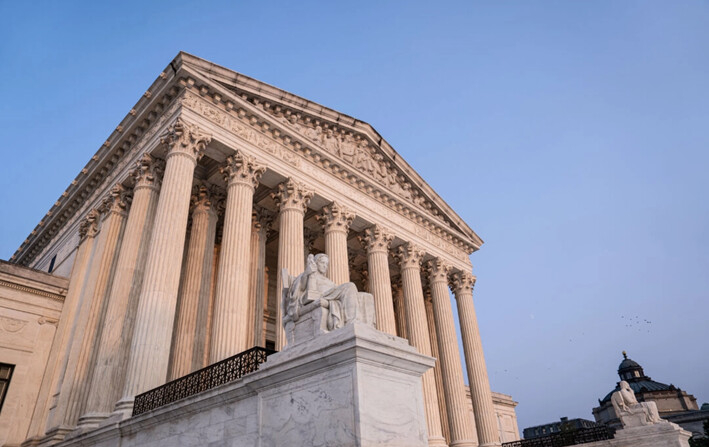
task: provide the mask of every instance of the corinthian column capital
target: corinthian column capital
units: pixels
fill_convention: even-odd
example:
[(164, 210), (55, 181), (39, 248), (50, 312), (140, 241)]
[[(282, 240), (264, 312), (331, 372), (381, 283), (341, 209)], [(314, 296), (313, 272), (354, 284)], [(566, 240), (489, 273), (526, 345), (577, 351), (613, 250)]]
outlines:
[(161, 143), (167, 146), (168, 150), (168, 158), (174, 154), (180, 154), (185, 155), (196, 161), (200, 159), (207, 145), (211, 142), (212, 136), (208, 133), (199, 128), (199, 126), (185, 122), (182, 118), (178, 118), (176, 122), (168, 128), (167, 132), (160, 139)]
[(95, 237), (98, 233), (98, 227), (100, 214), (98, 210), (94, 209), (88, 212), (88, 213), (80, 223), (79, 230), (80, 239), (82, 240), (86, 237)]
[(275, 201), (280, 211), (288, 209), (293, 209), (298, 210), (304, 213), (313, 195), (313, 192), (307, 190), (303, 184), (296, 182), (289, 178), (278, 185), (278, 191), (271, 193), (271, 196)]
[(326, 232), (335, 231), (348, 232), (350, 225), (354, 219), (355, 214), (345, 207), (336, 202), (333, 202), (329, 205), (327, 205), (322, 208), (322, 213), (317, 218), (318, 222), (323, 226)]
[(134, 189), (145, 187), (157, 189), (160, 187), (161, 179), (165, 166), (164, 161), (153, 157), (150, 154), (146, 153), (136, 162), (135, 168), (131, 174), (135, 184)]
[(360, 243), (364, 246), (368, 253), (380, 252), (387, 253), (394, 236), (379, 225), (374, 225), (364, 230), (362, 236), (359, 236)]
[(116, 184), (111, 189), (107, 195), (102, 201), (99, 210), (106, 218), (110, 213), (125, 214), (130, 203), (131, 199), (130, 193), (122, 184)]
[(233, 155), (227, 157), (226, 164), (220, 170), (227, 185), (242, 184), (255, 189), (258, 185), (261, 175), (265, 172), (266, 168), (256, 163), (255, 158), (240, 151), (236, 151)]
[(209, 212), (217, 213), (217, 209), (219, 202), (223, 199), (222, 194), (213, 187), (210, 187), (204, 184), (198, 184), (193, 187), (190, 203), (192, 214), (195, 214)]
[(476, 277), (472, 273), (468, 272), (457, 272), (452, 276), (450, 284), (455, 293), (456, 298), (464, 294), (472, 294), (474, 286), (476, 281)]
[(254, 229), (258, 232), (263, 231), (266, 238), (270, 230), (271, 226), (275, 216), (274, 213), (270, 211), (265, 208), (259, 206), (255, 206), (252, 212), (252, 224)]
[(432, 284), (441, 282), (447, 285), (449, 281), (450, 266), (443, 261), (439, 258), (437, 258), (427, 262), (425, 266), (426, 272), (428, 275), (429, 282)]
[(419, 269), (421, 265), (422, 259), (425, 253), (424, 251), (414, 244), (409, 242), (397, 247), (397, 259), (400, 264), (402, 270), (410, 268), (414, 268)]

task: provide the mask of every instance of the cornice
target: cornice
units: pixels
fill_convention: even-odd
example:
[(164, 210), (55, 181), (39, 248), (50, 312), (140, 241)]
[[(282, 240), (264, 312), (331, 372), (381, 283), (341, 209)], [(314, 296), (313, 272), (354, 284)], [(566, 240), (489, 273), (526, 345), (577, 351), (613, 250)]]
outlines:
[(411, 192), (415, 195), (414, 199), (422, 202), (422, 207), (437, 217), (448, 220), (448, 224), (458, 229), (471, 246), (470, 252), (479, 249), (483, 242), (477, 235), (455, 212), (420, 176), (372, 126), (365, 122), (278, 88), (187, 53), (181, 51), (175, 59), (175, 64), (192, 68), (205, 81), (198, 86), (202, 95), (211, 96), (210, 88), (216, 94), (213, 98), (217, 102), (223, 100), (224, 93), (214, 88), (216, 83), (233, 94), (265, 110), (272, 115), (299, 113), (303, 119), (318, 120), (325, 123), (337, 132), (351, 132), (367, 138), (394, 166), (412, 182)]
[(441, 216), (431, 218), (425, 209), (393, 192), (384, 185), (366, 177), (356, 167), (311, 141), (307, 137), (270, 114), (257, 105), (248, 102), (222, 87), (217, 86), (196, 74), (178, 80), (185, 88), (183, 106), (248, 141), (260, 148), (278, 156), (294, 166), (299, 166), (300, 158), (304, 158), (340, 179), (361, 190), (379, 202), (420, 226), (422, 231), (417, 236), (426, 237), (428, 232), (469, 254), (480, 247), (446, 223)]
[(147, 141), (152, 132), (158, 128), (155, 124), (159, 122), (167, 109), (179, 93), (179, 88), (174, 85), (175, 72), (168, 66), (143, 95), (70, 184), (31, 233), (20, 246), (10, 259), (12, 263), (28, 266), (36, 259), (54, 238), (76, 214), (80, 212), (102, 184), (117, 168), (127, 152), (133, 152), (136, 146)]

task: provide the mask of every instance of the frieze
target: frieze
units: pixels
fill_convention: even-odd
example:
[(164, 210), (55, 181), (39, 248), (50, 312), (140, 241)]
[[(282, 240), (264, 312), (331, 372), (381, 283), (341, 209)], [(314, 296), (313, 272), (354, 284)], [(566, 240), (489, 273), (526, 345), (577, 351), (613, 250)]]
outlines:
[[(255, 116), (247, 117), (244, 109), (235, 110), (237, 117), (232, 116), (187, 90), (182, 98), (182, 104), (204, 117), (230, 131), (240, 138), (247, 141), (298, 168), (305, 174), (324, 183), (329, 183), (334, 175), (366, 193), (359, 196), (358, 200), (368, 208), (382, 209), (380, 203), (385, 205), (385, 217), (419, 236), (424, 235), (426, 241), (461, 260), (469, 261), (468, 256), (473, 249), (458, 239), (456, 245), (442, 239), (454, 240), (453, 236), (380, 190), (368, 184), (339, 163), (332, 161), (318, 151), (306, 146), (277, 129), (270, 129), (269, 123), (260, 123)], [(353, 135), (351, 144), (346, 133), (343, 141), (326, 143), (332, 147), (325, 154), (344, 154), (345, 160), (349, 155), (349, 150), (359, 144), (363, 147)], [(323, 131), (318, 131), (316, 126), (310, 134), (310, 139), (317, 138)], [(266, 136), (261, 132), (267, 132), (277, 138), (283, 138), (279, 144), (270, 137)], [(307, 163), (302, 163), (302, 156), (312, 160), (319, 168)], [(300, 126), (296, 120), (294, 124), (287, 120), (289, 127)], [(358, 157), (356, 149), (352, 155), (353, 164)], [(332, 138), (329, 133), (325, 132), (325, 138)], [(331, 174), (326, 174), (321, 168), (329, 170)]]

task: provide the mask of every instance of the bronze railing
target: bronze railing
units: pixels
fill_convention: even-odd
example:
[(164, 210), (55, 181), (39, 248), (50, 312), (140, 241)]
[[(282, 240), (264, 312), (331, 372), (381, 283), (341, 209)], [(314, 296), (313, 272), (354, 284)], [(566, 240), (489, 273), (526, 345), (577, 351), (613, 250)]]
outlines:
[(233, 381), (258, 370), (261, 363), (266, 361), (267, 356), (276, 351), (259, 347), (255, 347), (248, 350), (167, 383), (161, 386), (136, 396), (134, 401), (133, 416), (141, 414), (179, 400)]
[(568, 431), (545, 436), (537, 438), (525, 439), (511, 442), (503, 443), (501, 447), (560, 447), (569, 446), (610, 439), (614, 438), (615, 430), (609, 427), (604, 426), (594, 427)]

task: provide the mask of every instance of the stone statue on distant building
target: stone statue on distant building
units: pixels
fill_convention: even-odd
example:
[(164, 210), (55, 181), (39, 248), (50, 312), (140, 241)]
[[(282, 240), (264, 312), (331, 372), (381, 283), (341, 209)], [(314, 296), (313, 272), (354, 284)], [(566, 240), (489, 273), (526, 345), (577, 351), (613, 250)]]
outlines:
[[(354, 284), (350, 282), (338, 285), (325, 276), (329, 265), (329, 257), (322, 253), (317, 255), (308, 255), (305, 271), (293, 279), (284, 268), (282, 273), (283, 285), (282, 307), (283, 311), (283, 324), (289, 345), (302, 341), (296, 332), (301, 333), (309, 339), (320, 333), (325, 333), (342, 327), (355, 321), (374, 326), (375, 320), (373, 296), (369, 293), (359, 292)], [(300, 330), (295, 326), (304, 326)], [(309, 321), (300, 321), (304, 319)]]
[(633, 391), (627, 381), (620, 381), (620, 390), (613, 393), (611, 399), (614, 409), (624, 428), (650, 425), (662, 422), (657, 409), (655, 402), (638, 402)]

